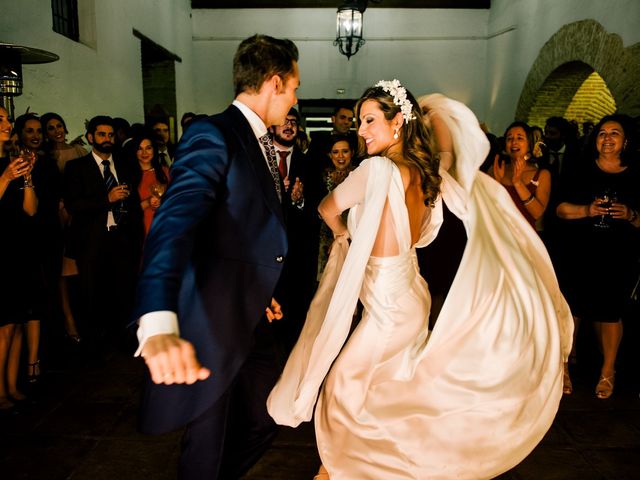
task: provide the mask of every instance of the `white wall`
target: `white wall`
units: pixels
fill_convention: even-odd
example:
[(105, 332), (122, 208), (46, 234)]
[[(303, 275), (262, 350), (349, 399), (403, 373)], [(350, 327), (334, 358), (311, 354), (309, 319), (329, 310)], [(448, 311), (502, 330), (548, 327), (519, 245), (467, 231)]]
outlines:
[(126, 117), (131, 122), (144, 120), (140, 40), (131, 33), (135, 29), (166, 49), (182, 58), (183, 62), (176, 64), (176, 83), (178, 111), (193, 107), (193, 87), (190, 0), (79, 0), (92, 2), (95, 9), (95, 48), (76, 42), (52, 31), (51, 3), (44, 0), (26, 0), (14, 1), (2, 0), (2, 11), (0, 18), (0, 42), (13, 43), (46, 50), (59, 55), (60, 61), (38, 65), (25, 65), (23, 69), (24, 84), (23, 95), (15, 98), (16, 115), (24, 112), (27, 107), (40, 114), (50, 111), (59, 112), (65, 119), (71, 138), (84, 132), (84, 120), (98, 114)]
[(520, 95), (530, 70), (542, 47), (563, 25), (586, 19), (593, 19), (600, 23), (610, 33), (616, 33), (621, 37), (625, 48), (640, 41), (640, 0), (492, 0), (488, 29), (492, 32), (501, 30), (512, 25), (516, 27), (513, 31), (488, 41), (488, 58), (486, 75), (487, 87), (486, 105), (487, 119), (492, 131), (500, 134), (513, 119)]
[[(486, 30), (489, 13), (485, 10), (430, 10), (373, 8), (364, 13), (364, 36), (367, 42), (356, 55), (349, 60), (334, 47), (336, 9), (293, 9), (285, 10), (263, 9), (247, 18), (247, 12), (242, 10), (194, 10), (193, 19), (194, 55), (198, 72), (195, 82), (199, 100), (198, 111), (217, 112), (227, 105), (233, 96), (231, 73), (233, 54), (240, 40), (256, 33), (289, 38), (295, 42), (300, 52), (301, 87), (298, 98), (357, 98), (369, 86), (381, 79), (399, 78), (415, 95), (439, 91), (468, 102), (475, 108), (483, 109), (482, 94), (485, 88)], [(344, 95), (336, 95), (337, 88), (345, 89)]]
[(299, 47), (302, 85), (298, 93), (301, 98), (340, 98), (335, 89), (345, 88), (344, 98), (357, 98), (365, 88), (380, 79), (398, 78), (416, 95), (439, 91), (465, 102), (498, 134), (511, 121), (528, 72), (545, 42), (565, 24), (588, 18), (598, 20), (609, 32), (620, 34), (626, 47), (640, 41), (640, 0), (492, 0), (492, 10), (434, 10), (369, 8), (364, 15), (366, 45), (349, 61), (332, 45), (335, 35), (335, 9), (190, 10), (190, 0), (78, 0), (95, 8), (95, 48), (72, 41), (52, 31), (50, 2), (46, 0), (1, 0), (0, 42), (16, 43), (50, 51), (60, 55), (60, 61), (51, 64), (24, 66), (24, 94), (16, 99), (16, 113), (22, 113), (28, 105), (35, 112), (58, 111), (66, 119), (72, 136), (83, 133), (83, 120), (100, 112), (124, 117), (133, 122), (143, 120), (142, 76), (140, 62), (140, 42), (132, 33), (133, 28), (184, 60), (176, 64), (177, 114), (189, 110), (210, 114), (223, 109), (233, 98), (231, 71), (233, 53), (242, 39), (258, 32), (293, 39)]

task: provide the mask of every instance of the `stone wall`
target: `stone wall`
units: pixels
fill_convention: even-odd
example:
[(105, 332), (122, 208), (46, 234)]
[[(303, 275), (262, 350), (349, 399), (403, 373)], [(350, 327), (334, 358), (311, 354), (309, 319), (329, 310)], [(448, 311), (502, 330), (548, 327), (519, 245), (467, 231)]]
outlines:
[[(619, 112), (634, 115), (640, 115), (640, 89), (637, 84), (637, 80), (640, 76), (640, 43), (627, 48), (623, 47), (621, 38), (615, 34), (609, 34), (596, 20), (583, 20), (566, 25), (550, 38), (542, 48), (530, 71), (522, 91), (516, 112), (516, 118), (526, 120), (539, 125), (542, 119), (552, 115), (565, 115), (575, 95), (594, 71), (600, 76), (607, 87)], [(600, 94), (594, 94), (591, 88), (597, 86), (596, 79), (585, 86), (584, 97), (579, 101), (593, 104), (579, 115), (574, 111), (574, 116), (587, 115), (599, 116), (601, 112), (610, 113), (612, 100), (606, 98), (606, 90), (600, 90)]]

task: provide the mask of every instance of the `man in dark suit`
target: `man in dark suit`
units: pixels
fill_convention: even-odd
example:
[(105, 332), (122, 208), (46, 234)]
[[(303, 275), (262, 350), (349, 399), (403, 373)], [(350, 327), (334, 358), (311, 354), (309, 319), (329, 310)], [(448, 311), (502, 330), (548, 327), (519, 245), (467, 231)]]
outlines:
[(247, 471), (267, 448), (278, 430), (266, 410), (266, 398), (280, 373), (269, 320), (283, 316), (273, 296), (288, 251), (282, 199), (285, 193), (279, 174), (275, 151), (266, 128), (283, 123), (290, 108), (297, 102), (296, 93), (299, 83), (297, 47), (290, 41), (257, 34), (241, 42), (233, 60), (233, 74), (236, 99), (225, 112), (191, 124), (178, 145), (170, 183), (145, 244), (145, 258), (139, 286), (136, 312), (141, 353), (150, 369), (151, 381), (145, 391), (141, 421), (144, 432), (159, 433), (186, 425), (178, 474), (183, 479), (235, 479)]
[(91, 119), (87, 128), (86, 137), (93, 151), (85, 156), (68, 162), (65, 167), (63, 192), (65, 207), (72, 216), (71, 233), (71, 252), (77, 260), (81, 292), (81, 325), (85, 330), (84, 336), (91, 342), (90, 351), (95, 352), (104, 349), (105, 335), (118, 342), (126, 341), (126, 326), (130, 319), (136, 275), (138, 269), (142, 238), (142, 213), (136, 188), (130, 188), (133, 175), (126, 161), (113, 155), (115, 131), (112, 119), (106, 116), (98, 116)]
[(316, 284), (319, 220), (317, 212), (317, 205), (306, 201), (305, 192), (307, 181), (307, 156), (298, 147), (296, 142), (300, 118), (298, 111), (292, 108), (289, 112), (283, 125), (269, 127), (278, 158), (280, 175), (283, 179), (285, 193), (283, 205), (285, 216), (289, 249), (277, 292), (277, 297), (287, 315), (285, 319), (276, 326), (285, 354), (289, 353), (299, 336)]

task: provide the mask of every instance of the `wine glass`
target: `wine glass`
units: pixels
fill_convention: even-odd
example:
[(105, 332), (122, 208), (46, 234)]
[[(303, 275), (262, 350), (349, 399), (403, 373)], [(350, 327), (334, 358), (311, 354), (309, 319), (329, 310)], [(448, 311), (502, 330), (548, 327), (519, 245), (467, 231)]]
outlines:
[[(10, 151), (10, 162), (14, 162), (18, 158), (20, 158), (31, 167), (32, 167), (35, 161), (35, 153), (27, 149), (23, 148), (16, 147)], [(20, 189), (32, 188), (33, 186), (29, 177), (28, 176), (31, 170), (31, 168), (23, 177), (23, 185)]]
[[(617, 194), (609, 189), (607, 189), (600, 194), (596, 196), (595, 200), (599, 207), (609, 209), (616, 200), (617, 202)], [(603, 214), (598, 222), (593, 225), (599, 228), (610, 228), (608, 220), (611, 216), (608, 214)]]
[[(120, 200), (118, 210), (119, 215), (121, 216), (124, 214), (128, 213), (128, 211), (126, 208), (125, 202), (124, 200)], [(118, 185), (122, 187), (127, 190), (129, 189), (129, 185), (128, 184), (124, 182), (120, 182)]]
[(151, 195), (158, 199), (160, 201), (166, 190), (166, 185), (161, 183), (155, 183), (149, 186)]

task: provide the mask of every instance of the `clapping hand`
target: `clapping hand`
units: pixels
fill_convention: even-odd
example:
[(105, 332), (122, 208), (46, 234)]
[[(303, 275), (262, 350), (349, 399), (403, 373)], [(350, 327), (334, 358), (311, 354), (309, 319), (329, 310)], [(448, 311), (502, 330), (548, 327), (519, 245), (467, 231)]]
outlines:
[(522, 175), (524, 171), (526, 164), (526, 159), (517, 155), (513, 163), (512, 180), (512, 184), (514, 185), (522, 183)]
[(494, 161), (493, 168), (494, 177), (498, 182), (502, 183), (502, 179), (504, 178), (505, 174), (506, 167), (505, 163), (501, 158), (500, 154), (496, 154)]
[(292, 203), (296, 204), (302, 201), (303, 199), (303, 185), (298, 176), (296, 178), (291, 194), (291, 199)]

